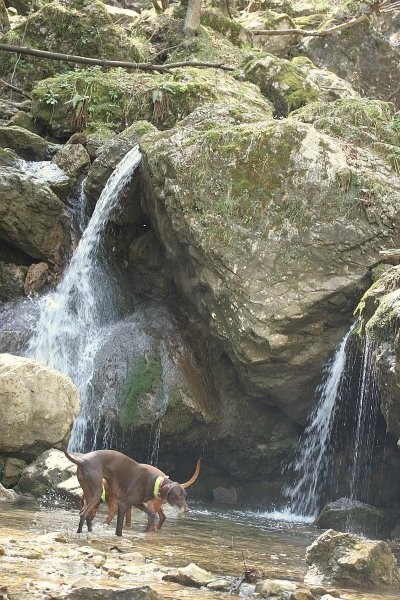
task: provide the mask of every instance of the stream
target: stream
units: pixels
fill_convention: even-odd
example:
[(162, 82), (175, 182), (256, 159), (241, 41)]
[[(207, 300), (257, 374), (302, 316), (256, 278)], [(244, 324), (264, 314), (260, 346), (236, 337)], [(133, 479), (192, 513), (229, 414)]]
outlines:
[[(173, 567), (182, 567), (192, 563), (210, 571), (218, 577), (229, 576), (242, 578), (245, 562), (247, 568), (254, 568), (266, 577), (289, 579), (301, 585), (307, 569), (304, 558), (306, 548), (322, 531), (310, 524), (281, 521), (278, 514), (234, 509), (223, 509), (191, 502), (191, 512), (184, 518), (178, 518), (172, 509), (167, 509), (167, 520), (161, 532), (144, 533), (145, 516), (134, 510), (132, 528), (125, 530), (122, 538), (115, 537), (115, 522), (108, 527), (101, 523), (106, 511), (101, 507), (95, 520), (93, 533), (77, 535), (78, 511), (53, 502), (45, 504), (30, 500), (22, 500), (17, 502), (1, 502), (0, 543), (0, 584), (6, 586), (9, 600), (24, 600), (30, 598), (60, 598), (73, 587), (103, 587), (120, 589), (148, 585), (167, 598), (206, 598), (210, 600), (233, 597), (227, 593), (186, 587), (162, 580), (162, 576)], [(398, 590), (387, 588), (377, 591), (347, 589), (335, 586), (341, 593), (341, 598), (352, 600), (394, 600), (399, 598)], [(103, 564), (95, 565), (95, 556), (102, 557)]]

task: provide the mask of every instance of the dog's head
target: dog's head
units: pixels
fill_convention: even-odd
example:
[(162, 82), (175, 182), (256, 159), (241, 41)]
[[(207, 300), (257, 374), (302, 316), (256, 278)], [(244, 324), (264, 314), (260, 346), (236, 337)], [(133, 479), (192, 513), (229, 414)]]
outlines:
[(189, 508), (186, 502), (187, 495), (185, 489), (179, 483), (175, 482), (169, 482), (163, 486), (163, 498), (170, 504), (177, 507), (180, 513), (185, 513), (189, 511)]

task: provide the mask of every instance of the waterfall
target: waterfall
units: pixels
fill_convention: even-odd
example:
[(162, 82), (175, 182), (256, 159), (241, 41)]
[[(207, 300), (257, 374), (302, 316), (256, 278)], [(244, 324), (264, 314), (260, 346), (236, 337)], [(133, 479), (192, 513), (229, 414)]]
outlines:
[(366, 332), (364, 346), (357, 398), (357, 418), (352, 456), (351, 475), (349, 496), (350, 500), (354, 500), (367, 501), (368, 489), (368, 473), (373, 455), (377, 417), (379, 408), (379, 386), (377, 373), (374, 358), (374, 348)]
[(353, 324), (349, 331), (345, 336), (331, 360), (327, 364), (324, 370), (321, 384), (317, 388), (316, 393), (317, 403), (310, 416), (309, 421), (300, 441), (300, 451), (291, 466), (297, 475), (297, 480), (292, 486), (285, 488), (284, 493), (289, 500), (286, 510), (294, 514), (305, 515), (316, 515), (320, 507), (320, 500), (322, 488), (324, 487), (325, 477), (330, 465), (332, 457), (331, 438), (336, 414), (341, 401), (342, 395), (345, 390), (344, 380), (347, 358), (347, 341), (356, 324)]
[(86, 400), (93, 376), (94, 368), (94, 358), (102, 338), (102, 325), (113, 322), (119, 315), (113, 298), (112, 287), (102, 255), (102, 247), (103, 234), (110, 215), (117, 204), (121, 193), (141, 161), (141, 155), (137, 146), (130, 150), (117, 166), (104, 187), (88, 225), (84, 232), (62, 280), (55, 290), (40, 299), (40, 314), (35, 331), (30, 340), (25, 354), (71, 377), (79, 389), (81, 401), (81, 413), (74, 425), (69, 448), (76, 451), (81, 450), (88, 425), (88, 416), (86, 412)]

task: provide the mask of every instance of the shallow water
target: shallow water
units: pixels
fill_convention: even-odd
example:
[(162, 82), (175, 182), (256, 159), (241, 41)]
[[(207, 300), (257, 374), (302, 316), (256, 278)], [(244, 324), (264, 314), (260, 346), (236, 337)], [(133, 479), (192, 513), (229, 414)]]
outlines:
[[(47, 590), (59, 590), (83, 575), (99, 586), (123, 588), (147, 584), (169, 598), (198, 598), (219, 599), (231, 597), (226, 593), (197, 590), (161, 581), (162, 572), (125, 575), (117, 578), (112, 575), (114, 556), (116, 565), (125, 553), (140, 552), (151, 562), (163, 567), (185, 566), (192, 562), (218, 575), (241, 577), (245, 567), (256, 569), (267, 577), (285, 578), (301, 583), (306, 572), (305, 549), (322, 531), (309, 524), (290, 523), (277, 520), (277, 515), (259, 512), (226, 510), (191, 504), (191, 512), (184, 518), (178, 518), (172, 510), (167, 511), (167, 520), (161, 532), (143, 533), (146, 517), (134, 510), (132, 528), (124, 531), (123, 538), (115, 537), (115, 522), (109, 527), (102, 525), (105, 513), (103, 508), (97, 515), (92, 534), (76, 534), (79, 510), (63, 508), (60, 504), (44, 506), (31, 501), (14, 503), (1, 502), (0, 543), (6, 550), (5, 556), (0, 556), (0, 584), (8, 586), (10, 599), (21, 600), (30, 597), (44, 597)], [(354, 600), (397, 600), (400, 595), (397, 589), (370, 592), (341, 589), (343, 598)], [(108, 571), (95, 568), (90, 560), (85, 559), (88, 546), (94, 552), (107, 552), (109, 564)], [(55, 531), (62, 532), (66, 539), (64, 544), (44, 542), (37, 537)], [(40, 559), (35, 558), (35, 548), (46, 551)]]

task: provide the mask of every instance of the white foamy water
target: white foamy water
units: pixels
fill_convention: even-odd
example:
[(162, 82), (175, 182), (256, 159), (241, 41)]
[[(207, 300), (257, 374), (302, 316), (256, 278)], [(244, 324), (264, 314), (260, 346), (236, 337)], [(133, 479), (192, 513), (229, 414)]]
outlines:
[(81, 449), (81, 440), (86, 430), (85, 398), (93, 376), (94, 358), (102, 338), (101, 327), (117, 317), (107, 274), (101, 259), (101, 248), (103, 233), (111, 213), (116, 206), (122, 191), (142, 159), (137, 145), (121, 160), (108, 180), (97, 203), (91, 219), (82, 237), (62, 280), (55, 290), (40, 299), (40, 313), (35, 332), (30, 341), (25, 354), (70, 376), (80, 391), (81, 405), (81, 413), (74, 427), (70, 443), (71, 450)]
[(347, 356), (346, 349), (347, 341), (356, 324), (353, 324), (350, 330), (343, 339), (339, 347), (331, 360), (325, 368), (322, 382), (316, 390), (316, 397), (319, 399), (309, 418), (309, 422), (300, 441), (300, 452), (291, 466), (297, 475), (297, 481), (290, 487), (286, 488), (284, 492), (289, 501), (284, 513), (292, 514), (296, 517), (307, 516), (315, 517), (320, 507), (320, 493), (324, 483), (324, 479), (330, 460), (330, 441), (336, 413), (340, 402), (342, 381), (344, 375)]

